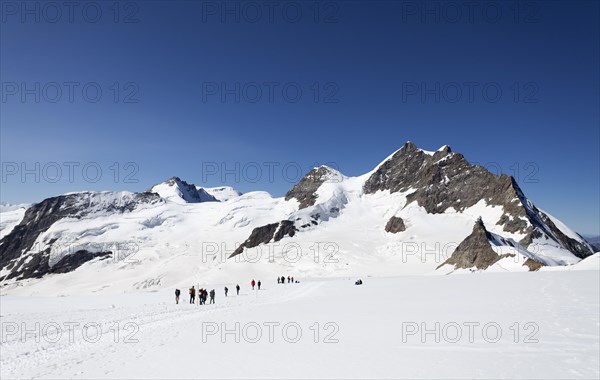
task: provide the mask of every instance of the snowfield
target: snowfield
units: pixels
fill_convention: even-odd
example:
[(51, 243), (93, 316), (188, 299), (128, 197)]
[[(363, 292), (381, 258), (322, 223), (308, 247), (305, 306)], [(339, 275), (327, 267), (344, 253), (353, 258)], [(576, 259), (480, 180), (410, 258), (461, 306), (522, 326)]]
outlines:
[[(245, 281), (239, 296), (235, 295), (235, 284), (210, 284), (217, 292), (215, 305), (189, 305), (186, 288), (182, 287), (182, 300), (178, 306), (174, 301), (173, 289), (114, 295), (51, 297), (25, 297), (6, 295), (0, 297), (2, 329), (0, 375), (2, 379), (17, 378), (315, 378), (599, 378), (600, 354), (599, 258), (597, 254), (573, 266), (546, 268), (534, 273), (479, 273), (445, 276), (411, 276), (380, 278), (363, 278), (363, 286), (354, 285), (355, 278), (299, 279), (302, 283), (281, 285), (271, 278), (262, 278), (262, 290), (253, 292)], [(223, 295), (224, 285), (230, 288), (229, 297)]]
[[(352, 178), (325, 166), (313, 169), (282, 198), (259, 190), (242, 194), (232, 187), (203, 188), (174, 177), (151, 187), (151, 192), (84, 192), (49, 198), (35, 205), (0, 206), (0, 349), (0, 378), (257, 378), (600, 378), (600, 257), (584, 239), (559, 220), (538, 210), (508, 175), (497, 178), (442, 146), (437, 152), (423, 151), (408, 143), (371, 172)], [(216, 305), (189, 304), (188, 288), (216, 290)], [(277, 276), (292, 276), (301, 283), (277, 284)], [(425, 168), (418, 178), (406, 177), (405, 169), (411, 172)], [(181, 304), (174, 304), (174, 289), (182, 290)], [(263, 281), (261, 290), (250, 288), (251, 279)], [(402, 186), (386, 180), (405, 177)], [(471, 194), (474, 187), (488, 192)], [(470, 183), (460, 178), (467, 172)], [(354, 285), (359, 277), (365, 284)]]

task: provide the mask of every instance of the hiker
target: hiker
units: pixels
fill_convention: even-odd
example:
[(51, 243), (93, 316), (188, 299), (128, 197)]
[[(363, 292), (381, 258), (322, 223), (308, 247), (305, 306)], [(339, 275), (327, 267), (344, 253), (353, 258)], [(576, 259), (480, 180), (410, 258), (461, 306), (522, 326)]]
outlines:
[(202, 300), (203, 304), (206, 304), (206, 302), (208, 295), (208, 291), (205, 289), (203, 289), (202, 294)]
[(194, 286), (192, 286), (189, 290), (190, 300), (190, 304), (194, 304), (195, 302), (195, 294), (196, 292)]
[(259, 291), (261, 287), (261, 281), (259, 280), (257, 284), (258, 288)]
[(284, 284), (285, 284), (285, 278), (283, 275), (281, 278), (281, 283)]
[(240, 287), (238, 283), (236, 286), (237, 295), (239, 295)]
[(226, 298), (228, 294), (228, 288), (226, 287), (224, 288), (225, 296)]
[(277, 277), (277, 282), (279, 285), (281, 281), (280, 277)]
[(179, 303), (180, 291), (181, 290), (177, 289), (175, 291), (176, 304), (178, 304)]
[(290, 283), (290, 277), (289, 275), (287, 279), (288, 283)]
[(255, 284), (256, 284), (254, 278), (251, 282), (252, 290), (254, 290)]
[(362, 283), (363, 283), (361, 279), (358, 279), (355, 283), (355, 285), (362, 285)]
[(210, 304), (214, 304), (215, 302), (215, 291), (213, 288), (210, 292)]
[(294, 283), (294, 279), (295, 278), (291, 277), (291, 282)]

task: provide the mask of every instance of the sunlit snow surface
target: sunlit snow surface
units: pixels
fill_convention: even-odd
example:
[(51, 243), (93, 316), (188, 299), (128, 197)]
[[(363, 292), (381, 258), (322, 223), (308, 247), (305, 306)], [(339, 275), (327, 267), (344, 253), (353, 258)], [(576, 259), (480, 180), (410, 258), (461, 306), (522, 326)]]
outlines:
[[(252, 276), (248, 272), (239, 296), (235, 295), (234, 282), (207, 285), (217, 291), (216, 305), (188, 305), (185, 286), (181, 304), (175, 306), (173, 288), (125, 294), (57, 297), (23, 297), (10, 295), (1, 297), (2, 333), (0, 374), (4, 378), (386, 378), (599, 378), (599, 256), (595, 255), (573, 266), (549, 268), (533, 273), (479, 273), (445, 276), (406, 276), (382, 278), (363, 278), (363, 286), (354, 285), (355, 278), (308, 279), (298, 276), (300, 283), (279, 285), (274, 278), (261, 278), (263, 285), (261, 291), (252, 291), (249, 285)], [(222, 289), (226, 284), (231, 291), (226, 299)]]

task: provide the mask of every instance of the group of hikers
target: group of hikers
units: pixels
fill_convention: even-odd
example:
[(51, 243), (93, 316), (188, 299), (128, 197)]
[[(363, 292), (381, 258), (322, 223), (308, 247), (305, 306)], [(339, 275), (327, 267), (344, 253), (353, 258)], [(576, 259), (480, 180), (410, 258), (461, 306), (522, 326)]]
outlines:
[[(206, 304), (206, 301), (209, 295), (210, 297), (210, 304), (215, 304), (215, 291), (213, 288), (209, 293), (206, 289), (200, 288), (196, 293), (196, 289), (193, 285), (189, 290), (189, 294), (190, 298), (189, 303), (191, 304), (195, 304), (196, 296), (197, 292), (199, 300), (199, 305)], [(260, 280), (257, 283), (253, 278), (250, 284), (253, 291), (257, 285), (258, 290), (260, 290), (262, 284)], [(180, 289), (175, 289), (175, 296), (176, 304), (179, 304), (179, 300), (181, 293)], [(285, 284), (286, 278), (282, 276), (277, 278), (277, 284)], [(299, 283), (298, 281), (294, 281), (293, 277), (287, 276), (287, 283)], [(227, 298), (229, 290), (226, 285), (224, 288), (225, 297)], [(238, 296), (241, 288), (238, 283), (236, 286), (236, 293)]]
[[(286, 282), (285, 283), (286, 278), (283, 276), (277, 278), (277, 283), (280, 284), (285, 284)], [(299, 283), (298, 281), (294, 282), (294, 278), (289, 276), (287, 278), (287, 283)]]
[[(208, 296), (210, 296), (210, 304), (214, 304), (215, 302), (215, 291), (213, 288), (209, 293), (206, 289), (202, 288), (201, 287), (198, 291), (199, 305), (207, 304), (206, 303)], [(196, 289), (193, 285), (189, 290), (190, 300), (190, 304), (195, 304)]]

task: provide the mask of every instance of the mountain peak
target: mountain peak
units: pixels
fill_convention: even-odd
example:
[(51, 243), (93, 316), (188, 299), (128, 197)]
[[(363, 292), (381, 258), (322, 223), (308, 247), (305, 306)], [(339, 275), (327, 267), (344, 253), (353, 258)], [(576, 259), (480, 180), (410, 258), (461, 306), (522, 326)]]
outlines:
[(438, 267), (439, 268), (447, 264), (455, 267), (455, 269), (466, 269), (475, 267), (477, 269), (485, 269), (492, 265), (503, 258), (511, 255), (498, 255), (492, 248), (490, 242), (493, 238), (486, 228), (480, 216), (475, 223), (471, 234), (464, 239), (453, 252), (450, 258)]
[(161, 198), (177, 203), (195, 203), (217, 201), (215, 197), (211, 195), (201, 188), (197, 188), (194, 184), (189, 183), (176, 176), (174, 176), (162, 183), (153, 186), (148, 192), (158, 193)]
[(401, 149), (408, 150), (416, 150), (419, 148), (411, 141), (406, 141), (406, 142)]
[(300, 209), (314, 205), (317, 198), (316, 192), (322, 184), (328, 180), (338, 179), (342, 177), (340, 172), (327, 166), (322, 165), (311, 170), (295, 185), (286, 193), (285, 198), (287, 200), (294, 198), (300, 202)]
[(448, 145), (444, 145), (438, 149), (437, 152), (441, 152), (446, 154), (451, 153), (452, 153), (452, 150), (450, 146)]

